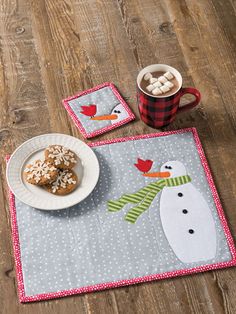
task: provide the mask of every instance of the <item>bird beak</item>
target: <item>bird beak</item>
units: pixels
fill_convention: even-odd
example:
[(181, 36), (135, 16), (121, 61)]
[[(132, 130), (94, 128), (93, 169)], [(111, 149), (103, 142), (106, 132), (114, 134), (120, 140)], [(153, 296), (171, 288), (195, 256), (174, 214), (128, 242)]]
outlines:
[(143, 176), (148, 177), (154, 177), (165, 178), (170, 176), (171, 175), (170, 172), (166, 171), (168, 172), (159, 172), (147, 173), (143, 173)]
[(112, 114), (108, 115), (103, 115), (99, 116), (91, 117), (91, 120), (101, 120), (99, 121), (106, 120), (116, 120), (118, 117), (119, 116), (115, 114)]

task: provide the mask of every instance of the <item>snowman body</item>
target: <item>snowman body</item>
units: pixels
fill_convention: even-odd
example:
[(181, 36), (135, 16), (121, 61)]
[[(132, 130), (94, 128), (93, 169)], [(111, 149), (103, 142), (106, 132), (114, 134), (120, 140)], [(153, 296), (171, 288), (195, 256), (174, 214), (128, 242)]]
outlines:
[(216, 254), (216, 234), (215, 223), (210, 208), (201, 193), (196, 189), (192, 183), (187, 183), (182, 185), (171, 187), (165, 187), (162, 192), (160, 200), (160, 217), (165, 235), (171, 247), (178, 259), (184, 263), (191, 263), (209, 260), (214, 258)]

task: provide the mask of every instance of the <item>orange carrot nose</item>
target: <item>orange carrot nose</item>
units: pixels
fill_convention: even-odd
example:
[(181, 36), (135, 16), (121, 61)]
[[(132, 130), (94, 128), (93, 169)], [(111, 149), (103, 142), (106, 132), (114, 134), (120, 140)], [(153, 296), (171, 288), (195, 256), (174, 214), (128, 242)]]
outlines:
[(168, 172), (159, 172), (147, 173), (143, 173), (143, 176), (148, 177), (157, 177), (162, 178), (169, 177), (171, 175), (170, 172), (166, 171)]
[(106, 120), (115, 120), (119, 117), (115, 114), (111, 114), (109, 115), (103, 115), (99, 116), (91, 117), (91, 120), (101, 120), (99, 121)]

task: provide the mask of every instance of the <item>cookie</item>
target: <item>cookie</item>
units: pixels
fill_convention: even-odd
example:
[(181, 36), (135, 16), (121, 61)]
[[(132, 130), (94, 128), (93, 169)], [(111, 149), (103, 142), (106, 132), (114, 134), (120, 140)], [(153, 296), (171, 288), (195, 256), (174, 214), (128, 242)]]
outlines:
[(58, 175), (56, 180), (52, 183), (45, 186), (44, 187), (47, 191), (53, 194), (58, 195), (65, 195), (70, 193), (75, 189), (78, 184), (78, 180), (77, 176), (73, 170), (69, 169), (60, 169), (62, 170), (58, 170)]
[(36, 160), (31, 164), (27, 165), (25, 169), (24, 170), (24, 176), (27, 182), (36, 185), (43, 185), (48, 184), (55, 180), (56, 179), (58, 175), (58, 171), (56, 167), (52, 164), (51, 163), (46, 161)]
[(77, 157), (76, 154), (67, 148), (63, 146), (59, 145), (50, 145), (45, 151), (45, 159), (54, 164), (56, 168), (63, 169), (70, 169), (74, 167), (77, 161)]

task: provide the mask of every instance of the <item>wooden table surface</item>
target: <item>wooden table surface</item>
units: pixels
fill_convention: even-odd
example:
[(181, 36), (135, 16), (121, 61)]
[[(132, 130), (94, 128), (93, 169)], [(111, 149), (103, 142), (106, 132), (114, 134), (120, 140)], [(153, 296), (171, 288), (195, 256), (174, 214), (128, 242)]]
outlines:
[(202, 92), (202, 102), (196, 109), (178, 116), (175, 122), (164, 130), (169, 130), (193, 126), (197, 127), (232, 232), (235, 237), (236, 223), (235, 197), (236, 193), (236, 109), (235, 76), (236, 50), (236, 0), (165, 0), (27, 0), (2, 0), (0, 6), (0, 91), (1, 95), (0, 116), (1, 179), (0, 200), (0, 246), (1, 250), (0, 265), (0, 312), (5, 314), (24, 313), (99, 313), (103, 314), (132, 313), (236, 313), (236, 272), (233, 268), (167, 280), (148, 283), (94, 293), (29, 304), (18, 304), (17, 287), (13, 256), (6, 182), (4, 156), (12, 152), (20, 144), (31, 137), (48, 132), (60, 132), (82, 138), (61, 103), (63, 98), (106, 81), (114, 82), (136, 114), (136, 121), (101, 136), (97, 140), (140, 134), (150, 133), (155, 131), (140, 121), (135, 98), (135, 79), (140, 68), (153, 63), (165, 63), (176, 67), (183, 75), (184, 86), (194, 86)]

